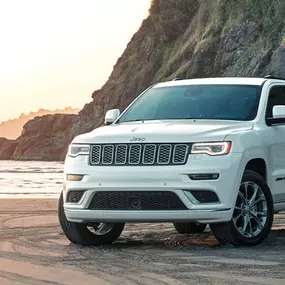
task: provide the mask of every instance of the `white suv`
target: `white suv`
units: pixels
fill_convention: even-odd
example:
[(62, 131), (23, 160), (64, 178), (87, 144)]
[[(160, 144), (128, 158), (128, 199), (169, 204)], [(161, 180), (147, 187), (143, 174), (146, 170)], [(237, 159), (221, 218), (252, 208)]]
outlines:
[(269, 76), (264, 78), (213, 78), (171, 81), (157, 84), (147, 89), (121, 114), (119, 110), (111, 110), (106, 113), (105, 122), (106, 126), (100, 127), (89, 133), (75, 137), (69, 148), (64, 167), (64, 188), (59, 201), (59, 219), (63, 231), (71, 242), (83, 245), (96, 245), (112, 243), (120, 236), (126, 222), (172, 222), (179, 233), (192, 233), (203, 232), (208, 223), (214, 235), (222, 244), (229, 243), (235, 245), (257, 245), (267, 237), (271, 229), (274, 213), (285, 209), (285, 80)]

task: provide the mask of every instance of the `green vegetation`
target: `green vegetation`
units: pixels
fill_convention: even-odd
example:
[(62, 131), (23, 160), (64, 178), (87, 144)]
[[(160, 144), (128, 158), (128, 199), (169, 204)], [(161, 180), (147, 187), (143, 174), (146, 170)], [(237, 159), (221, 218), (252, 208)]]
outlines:
[(280, 41), (282, 29), (284, 28), (285, 20), (285, 0), (229, 0), (223, 5), (226, 5), (226, 13), (228, 16), (228, 20), (224, 26), (224, 31), (231, 29), (234, 26), (239, 23), (243, 23), (247, 21), (254, 21), (262, 26), (261, 30), (262, 34), (266, 36), (267, 44), (272, 44), (272, 42)]
[[(193, 56), (208, 49), (212, 53), (214, 48), (218, 48), (213, 46), (215, 42), (223, 41), (224, 36), (230, 36), (231, 41), (243, 41), (242, 37), (247, 37), (248, 45), (241, 43), (243, 46), (233, 58), (232, 64), (236, 64), (232, 72), (234, 75), (238, 68), (245, 68), (252, 59), (262, 53), (270, 47), (277, 48), (280, 44), (285, 46), (285, 0), (204, 0), (200, 1), (196, 0), (155, 0), (150, 10), (150, 14), (157, 32), (168, 43), (164, 43), (164, 51), (162, 57), (161, 65), (155, 77), (156, 81), (172, 79), (177, 76), (184, 76), (188, 75), (193, 76), (188, 72), (193, 62)], [(248, 27), (250, 22), (255, 32), (253, 35), (246, 35), (247, 31), (242, 29)]]
[(236, 18), (241, 17), (241, 19), (251, 19), (249, 18), (256, 19), (265, 20), (268, 24), (272, 23), (272, 19), (276, 19), (277, 18), (284, 21), (285, 4), (284, 0), (229, 0), (226, 4), (230, 4), (232, 9), (232, 13)]

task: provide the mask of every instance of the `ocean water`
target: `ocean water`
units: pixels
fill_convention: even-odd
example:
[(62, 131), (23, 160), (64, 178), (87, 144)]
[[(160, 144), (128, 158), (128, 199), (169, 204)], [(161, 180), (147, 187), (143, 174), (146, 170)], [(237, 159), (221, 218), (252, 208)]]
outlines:
[(43, 198), (41, 197), (50, 198), (58, 198), (62, 189), (63, 173), (63, 162), (20, 161), (0, 161), (0, 198)]

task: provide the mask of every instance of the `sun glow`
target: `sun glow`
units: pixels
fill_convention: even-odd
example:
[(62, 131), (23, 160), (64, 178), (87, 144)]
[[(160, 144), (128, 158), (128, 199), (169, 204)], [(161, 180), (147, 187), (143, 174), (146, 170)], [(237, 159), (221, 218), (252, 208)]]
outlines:
[(35, 111), (40, 108), (52, 109), (63, 108), (67, 106), (80, 107), (91, 100), (91, 93), (102, 86), (108, 78), (117, 59), (123, 52), (128, 42), (139, 27), (143, 19), (147, 16), (150, 0), (25, 0), (0, 0), (0, 97), (1, 101), (0, 108), (0, 121), (19, 116), (23, 112)]

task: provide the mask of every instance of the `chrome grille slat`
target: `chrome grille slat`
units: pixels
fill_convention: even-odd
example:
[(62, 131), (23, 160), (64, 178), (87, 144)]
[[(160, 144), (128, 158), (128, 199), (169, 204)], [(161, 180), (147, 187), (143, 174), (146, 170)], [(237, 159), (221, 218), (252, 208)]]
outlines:
[(102, 156), (102, 160), (103, 164), (107, 165), (111, 165), (113, 163), (114, 153), (114, 145), (104, 145), (103, 148)]
[(127, 145), (118, 145), (116, 146), (115, 159), (115, 164), (123, 165), (126, 164), (127, 158)]
[(150, 165), (154, 164), (155, 160), (156, 149), (156, 145), (154, 144), (145, 144), (143, 150), (143, 155), (142, 164), (146, 165)]
[(173, 155), (173, 161), (172, 159), (173, 164), (180, 164), (181, 162), (184, 163), (186, 159), (186, 155), (188, 148), (188, 146), (184, 144), (178, 144), (174, 146)]
[(171, 159), (172, 146), (169, 144), (163, 144), (159, 146), (157, 158), (157, 163), (162, 165), (165, 164), (165, 165), (169, 164), (169, 163)]
[(129, 164), (132, 165), (138, 165), (140, 164), (141, 154), (142, 146), (138, 144), (134, 144), (129, 146)]
[(115, 166), (133, 166), (138, 165), (142, 166), (161, 165), (181, 165), (186, 164), (191, 144), (175, 143), (130, 143), (128, 144), (100, 144), (92, 145), (91, 149), (90, 160), (90, 165)]
[(101, 151), (102, 147), (99, 145), (94, 145), (96, 146), (92, 146), (91, 157), (92, 164), (96, 164), (94, 165), (100, 164), (101, 158)]

